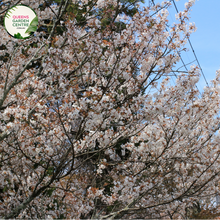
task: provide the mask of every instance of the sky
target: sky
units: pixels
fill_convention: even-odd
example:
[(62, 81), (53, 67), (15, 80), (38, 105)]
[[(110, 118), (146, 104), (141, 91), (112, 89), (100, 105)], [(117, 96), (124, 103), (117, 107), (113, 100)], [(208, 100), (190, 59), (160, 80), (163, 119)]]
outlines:
[[(195, 22), (197, 29), (197, 31), (190, 36), (190, 40), (205, 76), (210, 85), (210, 80), (215, 79), (216, 70), (220, 69), (220, 12), (219, 14), (220, 6), (220, 0), (196, 0), (194, 5), (190, 14), (190, 22)], [(185, 46), (190, 50), (181, 56), (186, 64), (188, 63), (196, 59), (195, 58), (189, 44)], [(170, 14), (168, 18), (171, 22), (171, 25), (175, 21), (175, 17), (176, 11), (173, 5), (169, 10)], [(184, 5), (187, 0), (180, 0), (179, 2), (175, 1), (177, 7), (179, 11), (184, 10)], [(201, 78), (197, 86), (201, 92), (206, 84), (204, 79), (201, 75)], [(155, 3), (162, 2), (162, 0), (154, 0)], [(145, 5), (148, 5), (148, 0), (145, 0)]]

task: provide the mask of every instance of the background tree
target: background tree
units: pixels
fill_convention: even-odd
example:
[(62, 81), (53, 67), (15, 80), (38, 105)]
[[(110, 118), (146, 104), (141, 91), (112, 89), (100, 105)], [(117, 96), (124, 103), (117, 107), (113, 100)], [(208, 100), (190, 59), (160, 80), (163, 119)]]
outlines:
[[(90, 8), (91, 1), (71, 1), (63, 0), (53, 4), (41, 0), (37, 2), (20, 1), (35, 9), (39, 17), (39, 30), (32, 38), (25, 40), (14, 39), (9, 36), (1, 25), (1, 55), (8, 58), (1, 60), (0, 103), (0, 217), (5, 218), (95, 218), (105, 219), (122, 218), (174, 218), (188, 216), (190, 208), (203, 198), (209, 197), (219, 191), (218, 187), (219, 175), (219, 117), (219, 70), (211, 87), (205, 89), (201, 96), (196, 87), (199, 77), (199, 71), (197, 67), (192, 66), (189, 72), (180, 75), (173, 86), (169, 85), (169, 77), (164, 78), (159, 85), (158, 80), (174, 71), (186, 39), (195, 29), (194, 25), (186, 23), (193, 1), (186, 2), (184, 11), (179, 13), (177, 22), (167, 31), (169, 1), (151, 8), (137, 8), (136, 13), (126, 15), (124, 5), (134, 1), (98, 1)], [(81, 9), (78, 19), (70, 10)], [(127, 24), (121, 29), (114, 28), (117, 22)], [(47, 28), (42, 28), (47, 20), (49, 21)]]

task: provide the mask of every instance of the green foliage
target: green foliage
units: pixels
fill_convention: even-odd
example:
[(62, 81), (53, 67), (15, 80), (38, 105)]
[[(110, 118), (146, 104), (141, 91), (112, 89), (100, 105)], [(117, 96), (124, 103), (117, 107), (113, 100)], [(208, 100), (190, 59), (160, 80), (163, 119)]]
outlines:
[(7, 191), (8, 190), (7, 186), (4, 186), (3, 190), (2, 191), (3, 193)]
[(52, 175), (54, 171), (54, 167), (52, 166), (50, 166), (47, 170), (47, 174), (50, 175)]
[(52, 194), (56, 188), (54, 186), (53, 188), (49, 188), (49, 189), (45, 191), (45, 194), (50, 197), (52, 196)]
[[(126, 27), (125, 23), (121, 22), (115, 22), (114, 20), (116, 16), (112, 17), (112, 15), (107, 11), (115, 11), (117, 15), (118, 14), (124, 14), (130, 17), (133, 17), (136, 12), (138, 11), (137, 4), (140, 3), (144, 3), (144, 0), (120, 0), (121, 5), (120, 9), (116, 9), (113, 5), (111, 5), (107, 8), (103, 10), (93, 10), (93, 5), (94, 7), (95, 2), (90, 0), (88, 3), (80, 7), (79, 3), (73, 4), (75, 3), (70, 2), (67, 7), (66, 12), (63, 19), (65, 20), (76, 19), (78, 25), (83, 27), (86, 23), (85, 14), (89, 14), (90, 16), (95, 15), (101, 22), (101, 27), (104, 28), (112, 22), (113, 22), (116, 28), (121, 30), (126, 28)], [(47, 0), (44, 6), (41, 7), (45, 7), (52, 4), (60, 4), (61, 0)]]

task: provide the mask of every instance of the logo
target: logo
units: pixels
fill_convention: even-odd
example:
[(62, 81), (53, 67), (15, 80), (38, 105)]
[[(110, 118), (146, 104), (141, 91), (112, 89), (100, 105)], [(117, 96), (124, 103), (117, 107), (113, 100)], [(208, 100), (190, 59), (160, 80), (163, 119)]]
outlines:
[(38, 18), (34, 10), (29, 7), (25, 5), (16, 5), (9, 9), (8, 10), (5, 15), (4, 20), (4, 25), (7, 32), (13, 37), (19, 39), (24, 39), (28, 38), (37, 30), (38, 22)]

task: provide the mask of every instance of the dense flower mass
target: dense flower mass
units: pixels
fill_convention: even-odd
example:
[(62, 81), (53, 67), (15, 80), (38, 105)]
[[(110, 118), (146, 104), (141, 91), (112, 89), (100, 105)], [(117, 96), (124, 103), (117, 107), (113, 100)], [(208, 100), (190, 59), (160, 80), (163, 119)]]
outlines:
[[(220, 71), (217, 71), (216, 80), (200, 94), (196, 86), (200, 76), (199, 69), (193, 65), (188, 72), (179, 74), (175, 66), (190, 34), (196, 30), (195, 25), (188, 22), (188, 16), (194, 1), (190, 0), (185, 4), (185, 10), (176, 14), (177, 22), (168, 28), (168, 8), (172, 5), (169, 0), (151, 7), (140, 8), (136, 1), (99, 0), (95, 1), (62, 0), (56, 2), (40, 0), (34, 1), (23, 0), (19, 3), (27, 4), (36, 11), (39, 19), (38, 31), (29, 39), (15, 39), (8, 35), (1, 23), (0, 62), (1, 69), (0, 82), (0, 218), (95, 218), (99, 219), (128, 218), (179, 218), (188, 217), (190, 208), (216, 194), (219, 190), (219, 114), (220, 94)], [(169, 76), (176, 72), (178, 76), (175, 85), (171, 85)], [(1, 9), (3, 16), (8, 5), (8, 1), (1, 1)]]

